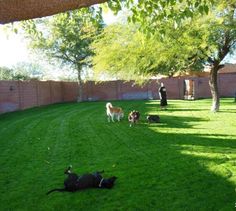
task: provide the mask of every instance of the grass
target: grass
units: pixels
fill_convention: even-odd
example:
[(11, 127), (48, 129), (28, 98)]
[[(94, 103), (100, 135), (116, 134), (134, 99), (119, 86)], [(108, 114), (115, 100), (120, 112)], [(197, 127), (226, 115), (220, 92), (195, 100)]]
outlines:
[[(108, 123), (105, 116), (105, 102), (95, 102), (60, 104), (0, 115), (0, 162), (1, 166), (0, 183), (0, 210), (7, 210), (234, 210), (236, 199), (235, 189), (236, 178), (236, 105), (232, 99), (222, 99), (220, 113), (210, 113), (211, 99), (192, 101), (170, 100), (168, 110), (160, 111), (158, 101), (114, 101), (113, 104), (125, 108), (126, 117), (122, 122)], [(117, 175), (118, 179), (113, 189), (109, 190), (91, 189), (74, 193), (63, 193), (55, 192), (48, 196), (44, 193), (53, 188), (63, 187), (64, 176), (63, 171), (69, 164), (73, 165), (74, 171), (78, 173), (90, 172), (105, 169), (105, 176)], [(130, 128), (127, 119), (127, 113), (135, 108), (141, 112), (141, 122), (137, 125)], [(160, 114), (161, 124), (147, 124), (145, 120), (145, 114)]]

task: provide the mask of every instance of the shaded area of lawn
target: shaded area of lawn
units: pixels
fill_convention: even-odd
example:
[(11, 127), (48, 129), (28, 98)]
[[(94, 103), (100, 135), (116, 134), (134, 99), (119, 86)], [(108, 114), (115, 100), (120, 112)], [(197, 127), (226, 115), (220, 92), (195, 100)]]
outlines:
[[(0, 180), (1, 190), (1, 206), (3, 210), (9, 209), (48, 210), (179, 210), (233, 210), (236, 198), (235, 190), (236, 178), (236, 148), (235, 114), (226, 112), (234, 109), (234, 104), (230, 104), (230, 99), (224, 99), (222, 103), (222, 112), (214, 114), (208, 112), (209, 101), (171, 101), (167, 111), (159, 111), (158, 102), (154, 101), (114, 101), (112, 104), (122, 106), (127, 114), (131, 110), (136, 109), (141, 111), (141, 122), (134, 127), (130, 128), (126, 118), (120, 123), (107, 123), (105, 115), (105, 102), (99, 102), (75, 104), (62, 104), (32, 109), (0, 116), (1, 152), (0, 158), (1, 170)], [(105, 169), (105, 176), (115, 175), (119, 178), (113, 190), (100, 190), (94, 189), (73, 193), (54, 193), (48, 196), (44, 195), (49, 189), (62, 186), (64, 178), (63, 171), (69, 164), (73, 165), (75, 171), (81, 173)], [(160, 114), (161, 118), (161, 124), (147, 124), (144, 116), (148, 113)]]

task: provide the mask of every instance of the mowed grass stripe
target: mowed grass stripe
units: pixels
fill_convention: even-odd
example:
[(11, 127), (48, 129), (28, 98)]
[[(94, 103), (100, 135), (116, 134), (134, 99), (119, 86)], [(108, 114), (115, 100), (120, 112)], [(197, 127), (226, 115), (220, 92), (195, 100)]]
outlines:
[[(24, 130), (24, 127), (28, 127), (28, 124), (33, 124), (33, 123), (38, 121), (49, 120), (49, 121), (54, 117), (61, 116), (61, 114), (65, 113), (66, 105), (64, 109), (56, 108), (51, 111), (47, 109), (46, 108), (47, 111), (42, 110), (38, 110), (38, 108), (34, 109), (30, 109), (29, 115), (22, 117), (22, 111), (20, 112), (16, 112), (17, 116), (15, 119), (10, 116), (12, 116), (11, 112), (10, 114), (3, 114), (4, 118), (2, 119), (0, 116), (0, 130), (2, 138), (1, 141), (4, 144), (5, 141), (15, 140), (14, 139), (13, 137), (18, 135), (18, 133), (21, 133), (21, 130)], [(7, 117), (9, 115), (9, 121)]]
[[(63, 139), (63, 134), (68, 128), (62, 123), (68, 122), (71, 117), (77, 112), (77, 108), (70, 106), (70, 109), (60, 110), (51, 112), (41, 113), (38, 119), (38, 115), (34, 115), (31, 119), (27, 119), (22, 129), (17, 131), (20, 133), (13, 133), (19, 143), (14, 142), (8, 142), (9, 146), (7, 148), (9, 153), (1, 155), (7, 158), (10, 154), (12, 163), (10, 163), (6, 160), (1, 159), (2, 163), (1, 163), (5, 170), (9, 180), (13, 179), (17, 173), (22, 176), (11, 185), (16, 189), (8, 189), (8, 191), (15, 192), (18, 190), (18, 183), (22, 181), (22, 182), (27, 181), (29, 182), (27, 191), (32, 195), (31, 185), (34, 184), (34, 181), (38, 181), (38, 177), (34, 177), (35, 174), (44, 178), (44, 173), (48, 172), (45, 169), (42, 173), (42, 168), (48, 161), (44, 159), (47, 154), (48, 148), (44, 145), (48, 146), (47, 142), (52, 143), (52, 137), (48, 129), (52, 127), (50, 131), (58, 131), (58, 127), (52, 122), (54, 122), (59, 125), (61, 133), (56, 139), (54, 146), (60, 145), (59, 150), (67, 140)], [(19, 172), (13, 172), (7, 166), (12, 166), (13, 164)], [(83, 109), (79, 111), (80, 113), (87, 112), (87, 108), (83, 108)], [(45, 134), (48, 134), (45, 137), (51, 137), (47, 141), (44, 137)], [(66, 148), (62, 148), (63, 152), (67, 152)], [(22, 190), (20, 190), (18, 194), (22, 194)], [(32, 175), (33, 177), (28, 178), (28, 175)], [(59, 153), (58, 157), (64, 155)], [(54, 150), (52, 146), (50, 150)], [(70, 147), (68, 147), (68, 151), (70, 151)], [(37, 187), (35, 190), (39, 190)], [(12, 137), (14, 141), (14, 137)]]
[[(44, 136), (44, 132), (47, 130), (48, 124), (55, 118), (62, 115), (61, 114), (66, 111), (57, 110), (61, 112), (59, 113), (50, 111), (46, 112), (40, 112), (40, 114), (35, 115), (35, 113), (31, 115), (27, 118), (23, 118), (23, 120), (16, 120), (15, 123), (5, 126), (4, 131), (1, 130), (1, 134), (2, 138), (1, 140), (1, 144), (3, 148), (7, 149), (7, 153), (15, 154), (15, 152), (13, 151), (8, 152), (10, 151), (8, 150), (18, 150), (17, 146), (22, 147), (26, 144), (31, 145), (39, 140), (41, 143), (40, 139), (42, 135), (40, 134), (41, 132)], [(3, 151), (2, 156), (4, 156), (4, 152)], [(5, 144), (8, 147), (4, 147)], [(36, 132), (39, 131), (40, 133)], [(24, 148), (27, 149), (27, 147)]]

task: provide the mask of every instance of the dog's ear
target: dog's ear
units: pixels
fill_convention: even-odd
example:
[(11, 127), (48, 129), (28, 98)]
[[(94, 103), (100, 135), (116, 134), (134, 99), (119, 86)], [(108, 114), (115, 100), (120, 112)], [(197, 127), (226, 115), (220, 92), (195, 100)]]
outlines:
[(70, 174), (71, 172), (71, 170), (72, 166), (70, 165), (66, 170), (65, 168), (64, 174)]
[(104, 179), (102, 185), (103, 188), (108, 188), (109, 189), (113, 187), (114, 183), (117, 178), (117, 177), (114, 176), (107, 179)]
[(118, 180), (118, 177), (114, 176), (110, 178), (108, 179), (110, 179), (114, 182), (117, 178)]

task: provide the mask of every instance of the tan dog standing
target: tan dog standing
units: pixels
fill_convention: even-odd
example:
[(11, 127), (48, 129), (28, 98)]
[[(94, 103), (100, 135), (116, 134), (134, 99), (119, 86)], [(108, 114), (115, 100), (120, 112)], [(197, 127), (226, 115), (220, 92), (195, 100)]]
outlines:
[(113, 107), (111, 103), (109, 101), (106, 105), (106, 111), (108, 119), (108, 121), (109, 123), (111, 119), (114, 123), (114, 118), (116, 118), (119, 122), (120, 120), (120, 119), (124, 117), (124, 113), (122, 109), (123, 108), (117, 107)]

